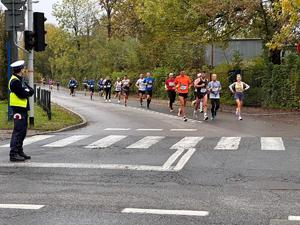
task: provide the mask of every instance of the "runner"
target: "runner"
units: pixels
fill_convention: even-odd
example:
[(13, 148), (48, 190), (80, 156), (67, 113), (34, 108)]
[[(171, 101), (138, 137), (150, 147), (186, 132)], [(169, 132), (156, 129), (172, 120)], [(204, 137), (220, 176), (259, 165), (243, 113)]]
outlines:
[(124, 97), (124, 103), (125, 107), (127, 106), (129, 94), (130, 88), (131, 85), (130, 80), (127, 75), (125, 75), (123, 80), (122, 81), (122, 90)]
[(170, 112), (171, 112), (175, 111), (173, 109), (173, 105), (175, 101), (176, 97), (176, 93), (175, 78), (173, 73), (170, 73), (168, 78), (165, 83), (165, 88), (168, 94), (169, 102), (169, 106)]
[(86, 77), (85, 77), (82, 84), (83, 84), (84, 94), (86, 97), (86, 93), (88, 89), (88, 81)]
[(208, 81), (206, 78), (206, 74), (204, 73), (200, 73), (197, 75), (197, 79), (194, 82), (194, 86), (197, 91), (196, 98), (196, 102), (194, 110), (194, 117), (196, 117), (197, 119), (198, 115), (197, 115), (199, 108), (201, 99), (203, 102), (204, 120), (208, 120), (207, 111), (207, 98), (208, 100), (207, 93), (207, 89)]
[(100, 97), (104, 96), (103, 95), (104, 89), (104, 83), (103, 78), (100, 78), (100, 79), (97, 84), (98, 88), (98, 91), (100, 92), (98, 92)]
[(90, 79), (88, 82), (88, 84), (90, 95), (90, 99), (92, 100), (94, 94), (95, 86), (95, 80), (94, 79)]
[(122, 82), (118, 76), (117, 80), (114, 85), (115, 87), (115, 98), (119, 99), (118, 100), (118, 103), (120, 103), (121, 99), (122, 86)]
[(138, 89), (138, 92), (140, 104), (141, 108), (143, 105), (143, 100), (145, 96), (146, 92), (146, 86), (144, 82), (144, 75), (142, 74), (140, 74), (139, 78), (136, 83), (135, 85)]
[(236, 115), (238, 116), (238, 120), (242, 120), (241, 112), (244, 100), (244, 91), (247, 91), (250, 87), (249, 85), (243, 82), (242, 83), (242, 78), (240, 74), (238, 74), (236, 78), (237, 80), (237, 82), (235, 82), (229, 86), (229, 87), (231, 91), (234, 95), (234, 100), (235, 98), (237, 106), (236, 111)]
[(105, 102), (111, 102), (111, 94), (112, 82), (110, 78), (108, 77), (106, 77), (104, 84), (105, 98)]
[(185, 109), (188, 96), (189, 89), (192, 84), (190, 77), (185, 74), (185, 71), (181, 71), (180, 73), (181, 74), (177, 76), (175, 80), (175, 84), (177, 88), (177, 90), (179, 97), (180, 108), (179, 109), (178, 116), (183, 116), (185, 123), (187, 120), (186, 115), (186, 111)]
[(70, 91), (70, 95), (75, 96), (75, 89), (77, 84), (76, 80), (72, 77), (69, 82), (68, 85)]
[(155, 78), (151, 77), (151, 73), (149, 71), (146, 75), (146, 78), (144, 79), (144, 83), (146, 86), (147, 103), (147, 109), (151, 108), (150, 107), (150, 105), (152, 97), (153, 91), (154, 79)]
[(212, 74), (212, 80), (208, 85), (209, 96), (211, 100), (211, 116), (212, 114), (211, 120), (215, 120), (217, 115), (217, 112), (220, 106), (220, 99), (221, 83), (217, 80), (217, 76), (216, 74)]

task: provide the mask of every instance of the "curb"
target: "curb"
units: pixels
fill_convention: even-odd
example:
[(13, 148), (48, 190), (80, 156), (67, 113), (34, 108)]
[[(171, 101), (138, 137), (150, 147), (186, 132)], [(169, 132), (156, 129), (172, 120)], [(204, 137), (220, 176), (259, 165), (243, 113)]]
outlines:
[(76, 112), (71, 109), (64, 106), (58, 105), (60, 104), (54, 103), (56, 104), (63, 108), (80, 117), (82, 121), (81, 123), (69, 126), (69, 127), (64, 128), (54, 131), (47, 131), (36, 134), (37, 135), (42, 135), (46, 134), (57, 133), (62, 132), (75, 130), (81, 128), (88, 126), (86, 125), (88, 124), (86, 119), (80, 114)]

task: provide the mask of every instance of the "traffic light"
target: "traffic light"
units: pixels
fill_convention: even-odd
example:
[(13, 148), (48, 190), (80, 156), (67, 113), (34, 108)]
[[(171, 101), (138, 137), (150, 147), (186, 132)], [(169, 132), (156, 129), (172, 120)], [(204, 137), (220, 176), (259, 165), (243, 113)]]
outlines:
[(33, 49), (34, 45), (34, 33), (31, 31), (26, 31), (25, 30), (24, 35), (25, 48), (27, 51), (31, 51)]
[(44, 17), (44, 13), (36, 12), (35, 11), (33, 18), (34, 16), (34, 49), (36, 52), (43, 51), (44, 51), (47, 45), (45, 42), (45, 36), (47, 32), (45, 30), (45, 21), (48, 20)]

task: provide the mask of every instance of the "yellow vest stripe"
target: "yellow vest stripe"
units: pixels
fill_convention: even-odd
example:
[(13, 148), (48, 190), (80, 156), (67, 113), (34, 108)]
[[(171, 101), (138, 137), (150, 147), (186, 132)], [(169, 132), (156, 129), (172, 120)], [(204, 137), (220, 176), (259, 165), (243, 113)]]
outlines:
[(14, 75), (12, 75), (10, 81), (9, 79), (8, 87), (10, 91), (10, 106), (20, 107), (25, 108), (27, 107), (27, 100), (28, 102), (27, 98), (23, 99), (18, 97), (15, 93), (11, 92), (10, 85), (13, 80), (20, 80), (19, 78)]

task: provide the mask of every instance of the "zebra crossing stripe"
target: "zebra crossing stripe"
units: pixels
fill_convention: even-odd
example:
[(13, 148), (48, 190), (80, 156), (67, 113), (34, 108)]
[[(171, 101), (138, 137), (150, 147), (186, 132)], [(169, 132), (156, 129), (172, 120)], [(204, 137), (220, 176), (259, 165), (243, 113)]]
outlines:
[(205, 137), (185, 137), (171, 147), (171, 149), (188, 149), (193, 148)]
[(285, 149), (285, 147), (283, 141), (281, 137), (262, 137), (261, 140), (261, 150), (278, 151), (284, 151)]
[(50, 148), (59, 147), (64, 147), (66, 146), (74, 143), (87, 138), (91, 136), (92, 135), (75, 135), (68, 137), (58, 141), (42, 146), (45, 147), (52, 147)]
[(155, 209), (148, 209), (130, 208), (126, 208), (122, 210), (122, 213), (125, 213), (130, 214), (128, 213), (135, 214), (147, 214), (162, 215), (166, 215), (187, 216), (191, 216), (204, 217), (209, 215), (209, 212), (207, 211), (200, 211), (182, 210), (173, 210)]
[(20, 209), (37, 210), (42, 208), (46, 205), (37, 205), (21, 204), (0, 204), (0, 208), (3, 209)]
[(134, 149), (132, 148), (138, 149), (136, 148), (143, 149), (147, 149), (153, 145), (157, 143), (161, 140), (165, 138), (164, 136), (147, 136), (145, 137), (133, 144), (127, 147), (129, 149)]
[(92, 149), (101, 148), (105, 148), (110, 146), (122, 140), (123, 139), (124, 139), (128, 136), (118, 135), (110, 135), (97, 141), (87, 146), (84, 147), (87, 148)]
[[(23, 145), (24, 146), (32, 144), (37, 142), (40, 141), (53, 137), (55, 135), (34, 135), (36, 136), (29, 137), (24, 140)], [(8, 144), (0, 146), (0, 148), (5, 148), (10, 147), (10, 144)]]
[(288, 219), (290, 221), (300, 221), (300, 216), (289, 216)]
[(241, 137), (222, 137), (215, 148), (213, 149), (218, 150), (237, 150), (239, 148), (240, 140), (241, 142)]

